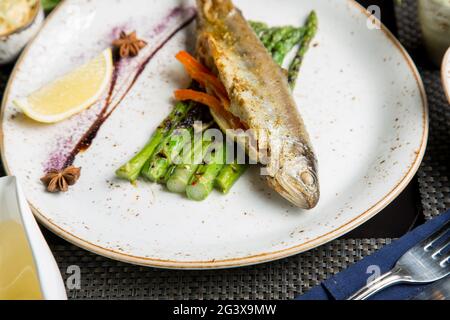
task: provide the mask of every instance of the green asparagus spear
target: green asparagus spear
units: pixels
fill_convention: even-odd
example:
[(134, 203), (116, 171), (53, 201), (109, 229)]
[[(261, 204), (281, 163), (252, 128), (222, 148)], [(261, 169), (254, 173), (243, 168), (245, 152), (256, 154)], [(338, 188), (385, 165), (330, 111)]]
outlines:
[(287, 33), (283, 39), (275, 44), (272, 49), (272, 55), (274, 60), (280, 65), (282, 65), (284, 61), (286, 56), (294, 47), (296, 45), (300, 42), (305, 32), (305, 28), (294, 28), (291, 32)]
[(192, 139), (194, 132), (194, 126), (189, 126), (191, 127), (182, 128), (179, 130), (175, 130), (173, 134), (168, 138), (165, 144), (164, 144), (160, 153), (162, 157), (164, 157), (168, 159), (170, 163), (175, 163), (180, 154), (182, 150)]
[[(194, 135), (194, 129), (201, 132), (204, 130), (212, 123), (212, 118), (208, 111), (204, 107), (196, 106), (191, 109), (183, 120), (179, 123), (175, 129), (167, 135), (167, 136), (156, 149), (153, 156), (146, 162), (141, 172), (142, 175), (151, 181), (156, 182), (163, 180), (164, 176), (171, 165), (175, 163), (181, 152), (191, 142)], [(202, 123), (202, 128), (194, 128), (194, 124), (198, 121)]]
[(248, 167), (249, 166), (242, 164), (238, 164), (237, 162), (227, 165), (221, 170), (215, 182), (216, 186), (222, 193), (227, 194), (231, 189), (237, 180), (244, 174)]
[(225, 147), (223, 143), (214, 143), (214, 150), (211, 154), (209, 161), (205, 164), (201, 165), (191, 179), (189, 184), (186, 189), (186, 193), (189, 199), (197, 201), (201, 201), (207, 198), (213, 189), (215, 179), (218, 175), (224, 165), (225, 159)]
[(171, 113), (157, 129), (149, 141), (145, 146), (138, 154), (116, 171), (117, 177), (128, 180), (132, 182), (136, 181), (145, 163), (153, 154), (155, 150), (160, 144), (163, 139), (170, 133), (177, 124), (185, 118), (187, 114), (193, 107), (195, 103), (188, 103), (178, 102)]
[(59, 3), (62, 0), (41, 0), (42, 6), (43, 8), (47, 13), (54, 9)]
[(161, 146), (161, 150), (146, 162), (142, 170), (141, 174), (148, 179), (153, 182), (158, 182), (162, 178), (163, 178), (169, 168), (181, 151), (185, 146), (191, 139), (192, 133), (194, 129), (189, 127), (187, 132), (184, 128), (180, 130), (175, 130), (174, 134), (168, 137)]
[(265, 32), (270, 29), (267, 25), (267, 24), (261, 22), (249, 21), (249, 23), (252, 28), (255, 32), (260, 39)]
[(142, 175), (153, 182), (158, 182), (162, 178), (163, 178), (169, 168), (175, 159), (190, 140), (193, 134), (193, 127), (187, 128), (182, 127), (177, 129), (167, 137), (163, 141), (158, 148), (154, 156), (149, 159), (145, 164), (141, 172)]
[(164, 176), (159, 179), (158, 183), (165, 185), (171, 177), (175, 171), (177, 166), (173, 164), (168, 168), (168, 169)]
[(293, 61), (290, 66), (288, 74), (288, 81), (292, 88), (296, 87), (295, 86), (304, 57), (309, 48), (311, 42), (315, 35), (317, 31), (318, 25), (318, 21), (316, 13), (312, 11), (309, 16), (305, 27), (306, 31), (300, 43), (300, 47)]
[(165, 175), (170, 166), (170, 161), (166, 158), (158, 156), (159, 157), (152, 158), (147, 161), (144, 166), (142, 170), (141, 175), (146, 178), (152, 182), (159, 182)]
[(273, 36), (277, 31), (279, 29), (275, 28), (269, 28), (265, 33), (261, 35), (260, 39), (263, 44), (266, 48), (269, 48), (271, 45)]
[(286, 26), (288, 27), (277, 27), (273, 28), (272, 35), (272, 37), (270, 41), (266, 46), (267, 50), (272, 53), (275, 46), (286, 38), (287, 38), (294, 32), (295, 28), (291, 26)]
[[(187, 155), (187, 158), (183, 159), (183, 163), (177, 166), (175, 170), (167, 182), (167, 187), (169, 191), (177, 193), (182, 193), (186, 192), (187, 186), (192, 177), (199, 167), (200, 165), (197, 160), (201, 162), (206, 155), (206, 153), (211, 143), (210, 141), (204, 140), (193, 144), (195, 145), (191, 148), (191, 153)], [(200, 159), (195, 159), (199, 154), (201, 157)]]

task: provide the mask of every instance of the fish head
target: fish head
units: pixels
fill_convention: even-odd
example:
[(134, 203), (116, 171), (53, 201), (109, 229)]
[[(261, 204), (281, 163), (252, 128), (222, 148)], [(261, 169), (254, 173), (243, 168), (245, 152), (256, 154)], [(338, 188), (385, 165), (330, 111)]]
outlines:
[(286, 199), (296, 206), (305, 209), (311, 209), (315, 207), (319, 201), (320, 195), (319, 181), (317, 175), (317, 161), (312, 151), (306, 150), (304, 146), (301, 146), (301, 150), (296, 149), (283, 152), (278, 162), (277, 168), (273, 175), (268, 177), (268, 184)]

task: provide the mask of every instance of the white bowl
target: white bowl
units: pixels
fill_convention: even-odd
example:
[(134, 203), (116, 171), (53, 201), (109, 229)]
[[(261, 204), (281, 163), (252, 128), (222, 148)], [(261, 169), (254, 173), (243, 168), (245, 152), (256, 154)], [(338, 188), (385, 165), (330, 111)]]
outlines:
[(44, 18), (44, 11), (39, 1), (38, 4), (39, 7), (35, 10), (35, 14), (28, 23), (21, 27), (5, 35), (0, 36), (0, 64), (6, 64), (13, 61), (27, 44), (37, 33), (43, 24)]
[(0, 299), (26, 300), (30, 299), (63, 300), (67, 299), (65, 288), (59, 269), (49, 248), (33, 216), (23, 193), (15, 177), (5, 177), (0, 179), (0, 295)]

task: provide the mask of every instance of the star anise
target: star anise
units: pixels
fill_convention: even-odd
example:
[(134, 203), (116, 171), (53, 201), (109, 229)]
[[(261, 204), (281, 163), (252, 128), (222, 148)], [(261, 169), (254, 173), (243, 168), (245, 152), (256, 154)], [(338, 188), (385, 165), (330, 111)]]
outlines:
[(147, 45), (145, 41), (138, 38), (135, 31), (127, 35), (124, 31), (121, 31), (120, 38), (114, 41), (113, 45), (119, 49), (119, 53), (121, 58), (134, 57), (138, 55), (139, 51)]
[(70, 166), (60, 171), (54, 170), (51, 171), (41, 178), (41, 182), (46, 186), (48, 192), (54, 193), (61, 192), (67, 192), (69, 187), (75, 184), (79, 178), (81, 169), (73, 166)]

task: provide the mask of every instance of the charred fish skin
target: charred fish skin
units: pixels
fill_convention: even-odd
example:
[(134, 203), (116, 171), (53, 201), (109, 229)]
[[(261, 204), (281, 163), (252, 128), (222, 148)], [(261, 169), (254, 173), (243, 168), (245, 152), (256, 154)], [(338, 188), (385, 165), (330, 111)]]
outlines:
[[(252, 138), (258, 141), (257, 145), (267, 147), (267, 159), (258, 158), (266, 167), (268, 185), (293, 204), (301, 208), (310, 209), (316, 206), (320, 197), (320, 193), (317, 172), (317, 161), (307, 131), (292, 94), (285, 74), (272, 58), (251, 28), (242, 14), (233, 4), (231, 0), (197, 0), (198, 12), (198, 23), (197, 54), (200, 60), (211, 69), (215, 71), (227, 90), (231, 103), (229, 111), (239, 118), (250, 129)], [(261, 141), (260, 137), (266, 137), (266, 141)], [(263, 150), (256, 150), (261, 155)], [(223, 121), (217, 121), (220, 125)]]

